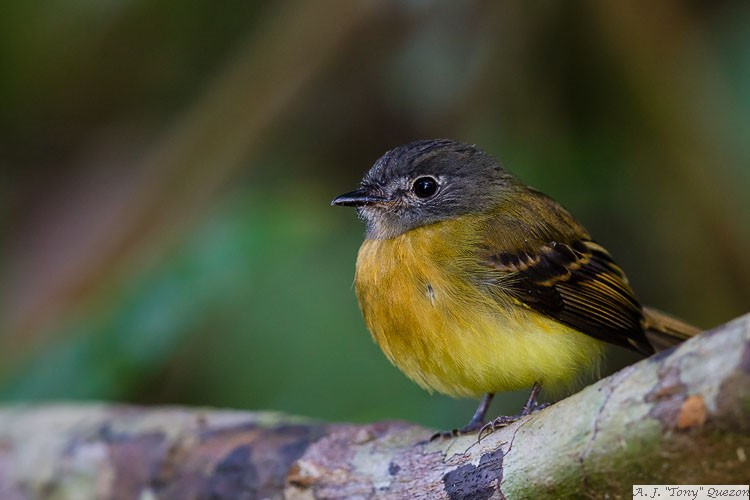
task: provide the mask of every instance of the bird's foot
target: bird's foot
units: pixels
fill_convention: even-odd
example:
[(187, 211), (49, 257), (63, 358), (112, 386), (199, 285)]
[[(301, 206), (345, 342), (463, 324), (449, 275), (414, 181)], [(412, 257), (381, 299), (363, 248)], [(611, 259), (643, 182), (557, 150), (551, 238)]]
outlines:
[(533, 386), (530, 394), (522, 409), (518, 414), (510, 416), (500, 416), (488, 423), (482, 426), (478, 434), (478, 442), (485, 436), (485, 433), (489, 434), (500, 428), (505, 427), (535, 412), (543, 409), (550, 405), (547, 403), (538, 403), (537, 398), (541, 389), (541, 382), (536, 382)]
[(483, 427), (486, 413), (491, 403), (493, 396), (492, 392), (483, 396), (474, 414), (468, 424), (459, 429), (454, 429), (450, 431), (437, 432), (431, 436), (430, 441), (443, 438), (454, 438), (463, 435), (470, 434), (479, 430)]
[(440, 439), (454, 438), (460, 436), (464, 435), (471, 434), (483, 428), (483, 421), (472, 421), (468, 424), (458, 429), (453, 429), (449, 431), (445, 431), (437, 432), (430, 437), (430, 441), (434, 441)]
[(550, 406), (550, 403), (536, 403), (535, 401), (530, 404), (525, 405), (521, 411), (517, 415), (499, 416), (481, 427), (478, 434), (477, 439), (479, 442), (485, 436), (490, 434), (496, 430), (510, 425), (535, 412)]

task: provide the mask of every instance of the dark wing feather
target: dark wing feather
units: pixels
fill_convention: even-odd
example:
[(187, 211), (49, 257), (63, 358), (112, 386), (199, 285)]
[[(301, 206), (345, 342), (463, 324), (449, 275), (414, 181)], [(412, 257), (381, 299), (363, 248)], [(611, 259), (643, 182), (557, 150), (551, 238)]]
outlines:
[(582, 240), (569, 243), (549, 242), (534, 252), (522, 251), (492, 255), (488, 262), (495, 270), (503, 271), (502, 288), (527, 306), (577, 330), (602, 341), (631, 349), (644, 354), (650, 354), (654, 352), (643, 331), (643, 312), (622, 271), (613, 261), (604, 248), (591, 240)]

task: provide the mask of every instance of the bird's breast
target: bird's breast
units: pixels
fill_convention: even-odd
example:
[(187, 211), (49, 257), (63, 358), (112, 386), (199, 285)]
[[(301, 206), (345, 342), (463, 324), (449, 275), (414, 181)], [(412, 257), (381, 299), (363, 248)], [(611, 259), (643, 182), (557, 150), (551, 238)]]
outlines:
[(475, 220), (447, 221), (418, 228), (390, 239), (366, 239), (359, 251), (355, 282), (356, 291), (367, 327), (387, 357), (409, 377), (424, 388), (460, 397), (475, 397), (484, 393), (520, 389), (539, 381), (553, 385), (557, 382), (568, 383), (584, 367), (592, 364), (600, 350), (599, 343), (553, 320), (529, 311), (498, 290), (491, 294), (477, 284), (479, 276), (486, 271), (477, 255), (479, 229)]

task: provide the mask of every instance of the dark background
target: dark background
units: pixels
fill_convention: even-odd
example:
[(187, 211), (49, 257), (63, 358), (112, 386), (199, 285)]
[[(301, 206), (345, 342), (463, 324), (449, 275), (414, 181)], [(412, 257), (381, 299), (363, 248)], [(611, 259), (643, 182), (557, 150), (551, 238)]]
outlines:
[[(391, 367), (364, 329), (352, 287), (354, 261), (363, 230), (352, 211), (328, 206), (334, 196), (350, 189), (385, 150), (416, 139), (446, 137), (477, 144), (498, 157), (528, 183), (560, 200), (623, 265), (642, 300), (707, 328), (748, 311), (750, 295), (750, 2), (689, 2), (505, 2), (363, 1), (275, 2), (168, 0), (25, 2), (5, 1), (0, 28), (0, 401), (91, 399), (150, 404), (182, 404), (278, 410), (333, 420), (365, 421), (397, 417), (443, 428), (464, 423), (475, 403), (426, 394)], [(514, 411), (524, 395), (502, 397), (494, 411)], [(614, 350), (610, 370), (634, 359)]]

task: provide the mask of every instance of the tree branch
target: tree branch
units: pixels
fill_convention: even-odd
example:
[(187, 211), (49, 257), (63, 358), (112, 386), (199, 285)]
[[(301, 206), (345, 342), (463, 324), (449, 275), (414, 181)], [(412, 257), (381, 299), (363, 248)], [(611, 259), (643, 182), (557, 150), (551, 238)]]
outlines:
[(19, 406), (0, 409), (0, 499), (49, 498), (341, 498), (383, 496), (394, 498), (631, 498), (632, 484), (747, 484), (750, 476), (750, 315), (746, 315), (670, 350), (633, 365), (538, 413), (476, 442), (476, 435), (428, 443), (432, 430), (400, 422), (383, 422), (366, 425), (328, 424), (277, 414), (202, 409), (125, 407), (101, 404)]

